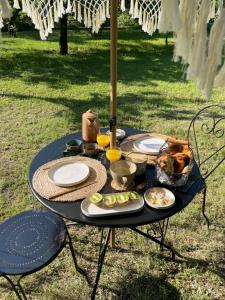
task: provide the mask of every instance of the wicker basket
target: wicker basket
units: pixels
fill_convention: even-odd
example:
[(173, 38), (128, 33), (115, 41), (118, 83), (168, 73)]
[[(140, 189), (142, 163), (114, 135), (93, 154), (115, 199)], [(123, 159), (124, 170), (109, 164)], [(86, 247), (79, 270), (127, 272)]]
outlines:
[(192, 171), (194, 163), (193, 151), (192, 151), (190, 147), (189, 149), (191, 152), (191, 160), (190, 158), (189, 163), (185, 168), (185, 172), (179, 173), (173, 173), (171, 174), (167, 173), (164, 169), (163, 170), (159, 164), (159, 160), (161, 156), (166, 154), (170, 154), (170, 152), (168, 148), (167, 148), (165, 144), (161, 149), (157, 158), (156, 163), (156, 176), (158, 181), (163, 184), (174, 187), (183, 186), (187, 183), (189, 176)]

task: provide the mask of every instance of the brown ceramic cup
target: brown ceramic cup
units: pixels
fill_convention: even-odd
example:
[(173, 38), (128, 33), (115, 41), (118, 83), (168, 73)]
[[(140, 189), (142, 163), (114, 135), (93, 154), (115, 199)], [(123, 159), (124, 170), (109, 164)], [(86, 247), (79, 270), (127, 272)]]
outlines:
[(111, 163), (110, 169), (111, 175), (113, 179), (117, 185), (124, 188), (125, 189), (129, 188), (129, 187), (134, 185), (134, 180), (136, 172), (137, 169), (135, 164), (134, 163), (130, 161), (129, 161), (122, 160), (118, 161)]

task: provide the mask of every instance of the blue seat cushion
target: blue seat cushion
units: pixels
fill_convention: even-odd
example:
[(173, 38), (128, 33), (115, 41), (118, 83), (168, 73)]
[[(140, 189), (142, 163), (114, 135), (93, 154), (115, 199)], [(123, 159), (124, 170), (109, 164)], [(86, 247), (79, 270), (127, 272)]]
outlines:
[(23, 212), (8, 219), (0, 225), (0, 273), (11, 275), (24, 274), (29, 274), (43, 267), (56, 257), (65, 244), (66, 234), (66, 227), (64, 221), (59, 216), (49, 211), (34, 210)]

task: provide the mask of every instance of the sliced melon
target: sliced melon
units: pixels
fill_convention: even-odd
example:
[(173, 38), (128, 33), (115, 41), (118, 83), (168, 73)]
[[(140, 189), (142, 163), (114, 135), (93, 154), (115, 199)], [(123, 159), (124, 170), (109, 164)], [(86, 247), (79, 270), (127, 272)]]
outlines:
[(127, 193), (121, 193), (123, 194), (119, 194), (117, 198), (117, 203), (120, 205), (124, 206), (128, 204), (129, 200), (129, 194)]
[(117, 201), (117, 196), (115, 195), (109, 195), (104, 198), (104, 203), (107, 207), (111, 208), (115, 206)]
[(102, 202), (103, 198), (103, 197), (102, 195), (98, 193), (95, 193), (89, 197), (89, 201), (94, 204), (97, 205), (98, 205)]
[(132, 191), (129, 193), (129, 199), (132, 200), (139, 200), (140, 199), (140, 195), (136, 192)]
[(122, 201), (126, 201), (129, 200), (129, 193), (121, 193), (123, 194), (119, 194), (118, 198)]

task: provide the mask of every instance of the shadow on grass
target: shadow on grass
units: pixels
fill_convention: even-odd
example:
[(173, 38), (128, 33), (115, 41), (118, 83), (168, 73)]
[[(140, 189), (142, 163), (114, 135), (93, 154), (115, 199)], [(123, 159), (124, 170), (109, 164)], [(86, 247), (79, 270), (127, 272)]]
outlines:
[[(221, 279), (225, 280), (225, 271), (223, 254), (221, 251), (221, 265), (217, 264), (216, 266), (215, 263), (211, 260), (207, 260), (197, 259), (186, 256), (181, 255), (181, 258), (176, 258), (175, 262), (178, 264), (183, 265), (184, 265), (185, 268), (195, 268), (199, 269), (202, 273), (209, 272), (213, 273), (220, 277)], [(171, 258), (160, 254), (161, 257), (167, 261), (172, 261), (172, 259)]]
[[(201, 270), (203, 272), (211, 272), (215, 274), (221, 278), (221, 279), (225, 280), (225, 272), (224, 261), (221, 261), (221, 266), (217, 265), (215, 265), (213, 261), (210, 261), (198, 259), (187, 257), (183, 256), (184, 261), (177, 260), (178, 263), (184, 263), (189, 267), (193, 268), (197, 268)], [(223, 260), (222, 258), (221, 260)], [(222, 253), (221, 254), (222, 256)]]
[(118, 294), (118, 299), (122, 300), (129, 299), (129, 300), (144, 299), (158, 300), (163, 299), (169, 299), (171, 300), (180, 299), (180, 294), (178, 290), (172, 285), (163, 277), (157, 277), (149, 275), (144, 275), (138, 278), (134, 277), (131, 272), (122, 282), (119, 289)]
[[(159, 38), (163, 38), (167, 37), (173, 39), (173, 34), (160, 34), (156, 32), (150, 36), (144, 32), (141, 28), (135, 28), (129, 27), (131, 28), (118, 28), (118, 40), (125, 40), (132, 41), (141, 39), (142, 40), (149, 40), (153, 41)], [(78, 41), (86, 41), (87, 39), (94, 40), (110, 40), (110, 28), (106, 28), (102, 29), (98, 35), (91, 35), (90, 31), (85, 28), (76, 29), (72, 30), (68, 30), (68, 41), (69, 45), (74, 44)], [(30, 40), (35, 40), (40, 41), (40, 36), (38, 31), (19, 31), (15, 40), (19, 38)], [(59, 36), (60, 32), (57, 28), (48, 36), (47, 41), (43, 42), (54, 42), (59, 43)], [(10, 38), (5, 32), (2, 37)]]
[[(145, 113), (145, 117), (156, 120), (160, 119), (190, 121), (196, 112), (196, 108), (193, 105), (193, 109), (185, 110), (177, 108), (177, 103), (184, 103), (188, 101), (192, 102), (196, 104), (196, 99), (185, 99), (177, 98), (172, 102), (167, 101), (167, 99), (161, 97), (159, 93), (155, 92), (150, 92), (148, 93), (137, 94), (129, 93), (118, 97), (118, 119), (120, 122), (119, 126), (126, 127), (130, 127), (131, 123), (136, 125), (138, 129), (143, 129), (143, 112)], [(59, 98), (49, 97), (44, 97), (11, 93), (10, 94), (4, 93), (5, 96), (8, 96), (12, 99), (23, 101), (30, 100), (45, 101), (66, 107), (55, 114), (56, 117), (65, 117), (72, 125), (72, 130), (75, 129), (80, 128), (81, 124), (81, 117), (82, 113), (91, 108), (101, 113), (101, 127), (108, 127), (109, 115), (109, 98), (97, 93), (91, 93), (88, 100), (83, 100), (71, 98), (57, 97)], [(201, 103), (202, 99), (198, 101)]]
[[(75, 43), (68, 56), (61, 56), (57, 54), (58, 48), (52, 48), (51, 44), (43, 44), (43, 49), (40, 49), (41, 45), (34, 45), (28, 48), (21, 48), (15, 44), (13, 55), (7, 55), (7, 47), (5, 47), (2, 59), (0, 62), (0, 78), (19, 78), (25, 82), (35, 84), (42, 83), (46, 83), (49, 87), (58, 89), (67, 87), (71, 84), (76, 85), (83, 85), (92, 82), (109, 82), (109, 41), (101, 39), (99, 42), (90, 38), (85, 35), (81, 36), (78, 35), (75, 39)], [(136, 31), (132, 36), (132, 32), (122, 32), (118, 48), (118, 78), (120, 82), (127, 83), (135, 82), (135, 86), (139, 83), (144, 82), (154, 86), (156, 80), (171, 82), (182, 81), (182, 69), (180, 65), (172, 62), (172, 57), (173, 47), (154, 43), (147, 37), (141, 33), (137, 34)]]

